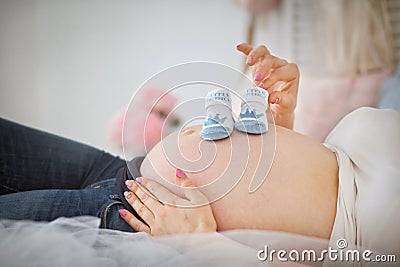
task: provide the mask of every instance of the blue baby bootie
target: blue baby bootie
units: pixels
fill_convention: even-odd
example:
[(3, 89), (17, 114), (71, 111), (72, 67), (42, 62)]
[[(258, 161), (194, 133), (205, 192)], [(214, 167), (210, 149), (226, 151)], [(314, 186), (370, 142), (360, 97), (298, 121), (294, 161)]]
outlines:
[(262, 134), (268, 131), (268, 122), (266, 116), (266, 111), (268, 107), (268, 93), (266, 90), (258, 88), (252, 88), (244, 91), (243, 96), (243, 100), (241, 106), (241, 112), (239, 116), (238, 120), (235, 124), (235, 128), (240, 131), (252, 134)]
[(232, 112), (231, 99), (230, 95), (228, 91), (223, 89), (219, 89), (211, 91), (207, 95), (205, 101), (205, 105), (207, 116), (203, 123), (203, 127), (200, 136), (205, 140), (218, 140), (226, 138), (230, 136), (233, 130), (234, 122), (232, 116)]

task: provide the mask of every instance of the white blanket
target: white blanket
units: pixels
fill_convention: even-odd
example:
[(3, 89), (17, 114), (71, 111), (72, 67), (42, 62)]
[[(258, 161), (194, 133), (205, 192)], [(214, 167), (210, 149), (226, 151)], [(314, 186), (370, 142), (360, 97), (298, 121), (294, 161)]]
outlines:
[[(273, 266), (277, 263), (281, 264), (276, 258), (274, 263), (259, 260), (257, 255), (259, 250), (264, 250), (266, 245), (270, 249), (299, 249), (313, 249), (317, 251), (326, 248), (328, 241), (319, 239), (285, 233), (268, 231), (238, 230), (219, 233), (176, 235), (154, 238), (144, 233), (129, 233), (102, 229), (98, 229), (99, 219), (95, 217), (86, 216), (71, 218), (60, 218), (50, 223), (26, 221), (16, 221), (0, 220), (0, 266), (93, 266), (97, 267), (132, 266)], [(322, 265), (322, 262), (317, 262), (313, 265)], [(293, 266), (293, 261), (288, 265)]]

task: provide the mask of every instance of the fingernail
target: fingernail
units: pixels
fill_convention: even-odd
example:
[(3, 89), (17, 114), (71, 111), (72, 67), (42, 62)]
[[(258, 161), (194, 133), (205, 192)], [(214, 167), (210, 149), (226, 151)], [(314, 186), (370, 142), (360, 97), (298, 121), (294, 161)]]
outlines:
[(138, 177), (134, 180), (138, 183), (141, 184), (142, 182), (142, 178), (140, 177)]
[(239, 48), (241, 44), (237, 44), (239, 45), (236, 45), (237, 50)]
[(120, 209), (122, 210), (118, 210), (119, 214), (123, 217), (125, 217), (127, 213), (125, 212), (127, 211)]
[(132, 194), (128, 192), (124, 192), (124, 196), (128, 199), (130, 199), (132, 195), (130, 195)]
[(128, 188), (129, 188), (133, 186), (133, 182), (130, 180), (126, 180), (125, 183)]
[(276, 98), (273, 104), (277, 104), (278, 103), (280, 99), (278, 98)]
[(261, 73), (260, 72), (256, 72), (254, 76), (254, 79), (255, 81), (259, 81), (261, 78)]
[(187, 176), (185, 174), (181, 169), (177, 168), (176, 171), (176, 176), (180, 178), (184, 178)]
[(246, 62), (246, 64), (251, 64), (253, 60), (252, 57), (247, 57)]
[(261, 82), (258, 86), (258, 87), (263, 88), (264, 84), (262, 83)]

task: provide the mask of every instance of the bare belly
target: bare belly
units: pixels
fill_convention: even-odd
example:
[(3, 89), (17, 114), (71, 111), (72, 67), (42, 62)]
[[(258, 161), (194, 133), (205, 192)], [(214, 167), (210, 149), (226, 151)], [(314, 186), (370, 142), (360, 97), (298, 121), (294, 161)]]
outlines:
[[(231, 191), (219, 200), (212, 202), (211, 206), (218, 226), (218, 230), (241, 229), (256, 229), (282, 231), (325, 238), (329, 239), (332, 229), (336, 212), (338, 173), (338, 167), (335, 155), (321, 144), (309, 138), (284, 128), (276, 127), (276, 149), (272, 166), (264, 182), (255, 192), (249, 194), (249, 184), (253, 177), (257, 166), (260, 149), (251, 149), (249, 160), (245, 170), (237, 170), (240, 180)], [(203, 171), (187, 175), (198, 186), (209, 183), (226, 170), (227, 165), (232, 164), (228, 156), (231, 148), (240, 150), (242, 145), (262, 149), (268, 146), (268, 135), (263, 135), (264, 142), (260, 142), (260, 136), (248, 136), (242, 133), (234, 132), (230, 140), (215, 142), (218, 150), (213, 164)], [(146, 157), (141, 167), (141, 172), (144, 177), (151, 178), (167, 186), (166, 180), (173, 182), (174, 178), (175, 168), (164, 154), (162, 146), (157, 145)], [(200, 126), (190, 127), (190, 133), (183, 137), (180, 143), (183, 152), (189, 157), (199, 157), (196, 144), (202, 142), (199, 136)], [(232, 142), (239, 145), (232, 147)], [(243, 142), (245, 136), (248, 143)]]

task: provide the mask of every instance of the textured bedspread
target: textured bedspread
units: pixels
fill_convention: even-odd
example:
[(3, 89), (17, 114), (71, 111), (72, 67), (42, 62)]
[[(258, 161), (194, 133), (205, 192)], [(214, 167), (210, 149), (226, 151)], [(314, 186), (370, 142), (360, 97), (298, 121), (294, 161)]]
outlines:
[[(275, 260), (273, 264), (267, 261), (258, 260), (258, 252), (268, 246), (268, 250), (313, 248), (317, 250), (324, 249), (328, 241), (301, 236), (269, 231), (239, 230), (217, 233), (177, 235), (159, 237), (155, 238), (143, 233), (128, 233), (110, 230), (98, 229), (99, 219), (95, 217), (60, 218), (49, 223), (40, 222), (0, 220), (0, 266), (94, 266), (98, 267), (129, 266), (273, 266), (280, 261)], [(313, 265), (322, 265), (322, 263), (316, 263)], [(266, 256), (262, 252), (259, 256)]]

